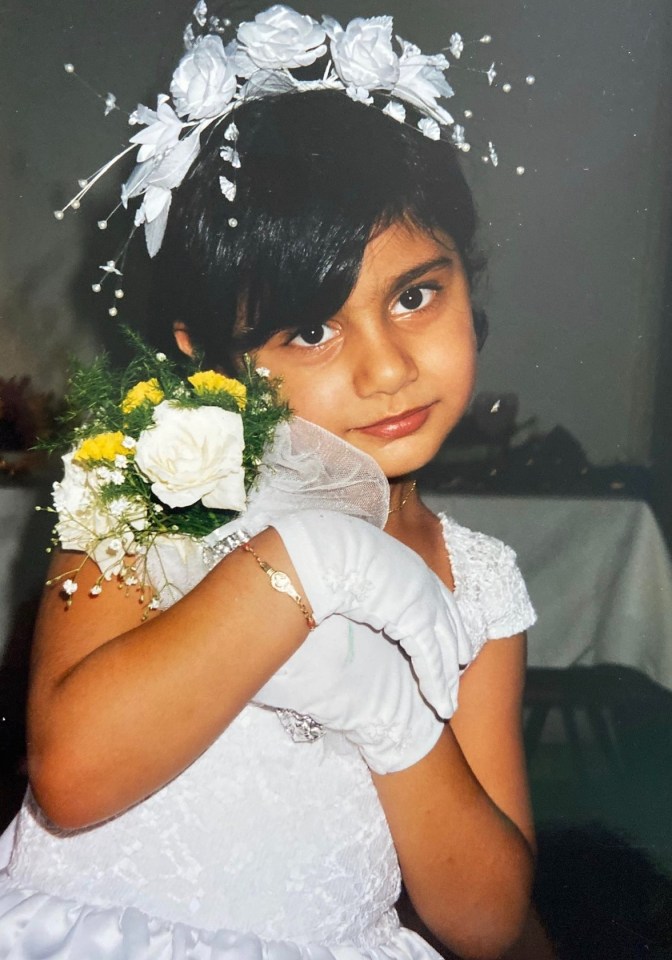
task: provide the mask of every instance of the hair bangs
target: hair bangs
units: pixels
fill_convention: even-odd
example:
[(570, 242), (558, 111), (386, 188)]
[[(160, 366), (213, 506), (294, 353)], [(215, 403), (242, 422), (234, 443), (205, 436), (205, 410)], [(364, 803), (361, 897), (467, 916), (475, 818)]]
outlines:
[[(310, 323), (323, 323), (341, 309), (356, 283), (367, 243), (381, 230), (403, 220), (430, 233), (447, 235), (454, 241), (471, 282), (477, 265), (472, 248), (476, 222), (471, 195), (451, 143), (430, 141), (413, 128), (385, 116), (378, 108), (351, 101), (340, 92), (321, 91), (253, 100), (240, 109), (237, 119), (241, 167), (232, 171), (222, 160), (223, 132), (214, 126), (195, 164), (176, 196), (160, 258), (176, 265), (169, 273), (167, 307), (189, 329), (194, 343), (209, 361), (233, 369), (241, 353), (255, 349), (280, 330), (296, 331)], [(220, 178), (224, 173), (236, 182), (235, 200), (222, 197)]]

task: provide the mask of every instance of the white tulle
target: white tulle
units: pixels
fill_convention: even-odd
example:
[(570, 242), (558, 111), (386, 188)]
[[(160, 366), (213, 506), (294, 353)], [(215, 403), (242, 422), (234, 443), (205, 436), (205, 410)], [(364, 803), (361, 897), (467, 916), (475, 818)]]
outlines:
[(281, 425), (276, 434), (275, 441), (264, 458), (250, 504), (250, 514), (257, 516), (291, 512), (301, 509), (310, 510), (324, 509), (344, 513), (367, 521), (382, 529), (386, 523), (389, 507), (389, 483), (375, 460), (350, 444), (313, 423), (294, 417), (290, 422)]
[(367, 521), (382, 529), (387, 519), (389, 507), (389, 483), (375, 460), (355, 447), (311, 422), (296, 417), (278, 426), (273, 444), (265, 452), (254, 488), (250, 494), (247, 510), (236, 519), (215, 530), (199, 543), (182, 536), (159, 536), (147, 556), (148, 577), (158, 596), (160, 608), (165, 609), (194, 587), (204, 574), (200, 560), (202, 550), (219, 544), (232, 534), (242, 531), (251, 537), (269, 525), (273, 518), (303, 510), (320, 509), (343, 513)]

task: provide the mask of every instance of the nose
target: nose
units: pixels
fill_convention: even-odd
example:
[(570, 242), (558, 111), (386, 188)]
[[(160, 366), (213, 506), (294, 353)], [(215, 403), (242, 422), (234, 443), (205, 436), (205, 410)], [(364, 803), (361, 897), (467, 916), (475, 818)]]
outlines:
[(352, 344), (354, 356), (353, 367), (353, 382), (356, 393), (362, 398), (379, 393), (391, 395), (395, 394), (409, 383), (417, 379), (418, 371), (410, 345), (402, 332), (392, 324), (379, 323), (359, 332), (356, 342)]

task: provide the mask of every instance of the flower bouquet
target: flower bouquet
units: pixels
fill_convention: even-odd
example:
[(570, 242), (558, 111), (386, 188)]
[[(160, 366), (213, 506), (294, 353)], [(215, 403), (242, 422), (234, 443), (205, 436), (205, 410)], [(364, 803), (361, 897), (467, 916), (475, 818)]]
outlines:
[[(63, 456), (64, 478), (53, 486), (53, 511), (59, 515), (54, 530), (54, 544), (86, 555), (76, 567), (56, 578), (69, 604), (78, 588), (77, 577), (88, 555), (98, 564), (100, 575), (90, 592), (94, 596), (100, 594), (105, 581), (117, 576), (127, 587), (139, 586), (145, 602), (148, 550), (161, 538), (199, 540), (237, 516), (246, 509), (247, 495), (256, 479), (263, 452), (272, 439), (278, 424), (291, 416), (288, 405), (279, 399), (278, 383), (246, 356), (240, 379), (233, 379), (213, 370), (201, 370), (197, 359), (178, 366), (162, 353), (154, 353), (137, 335), (126, 331), (136, 349), (136, 356), (125, 370), (114, 370), (103, 356), (88, 367), (77, 366), (70, 380), (63, 423), (68, 452)], [(153, 595), (146, 600), (149, 610), (158, 605)]]

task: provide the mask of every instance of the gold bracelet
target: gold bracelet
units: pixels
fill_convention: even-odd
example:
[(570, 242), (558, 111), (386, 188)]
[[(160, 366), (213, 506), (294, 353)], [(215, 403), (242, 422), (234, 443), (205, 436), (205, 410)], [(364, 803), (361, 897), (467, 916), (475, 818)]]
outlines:
[(305, 618), (310, 630), (313, 630), (317, 625), (313, 615), (312, 615), (303, 599), (296, 590), (287, 574), (274, 568), (260, 557), (247, 543), (241, 548), (252, 555), (260, 567), (269, 578), (271, 586), (277, 591), (288, 595), (299, 607)]

